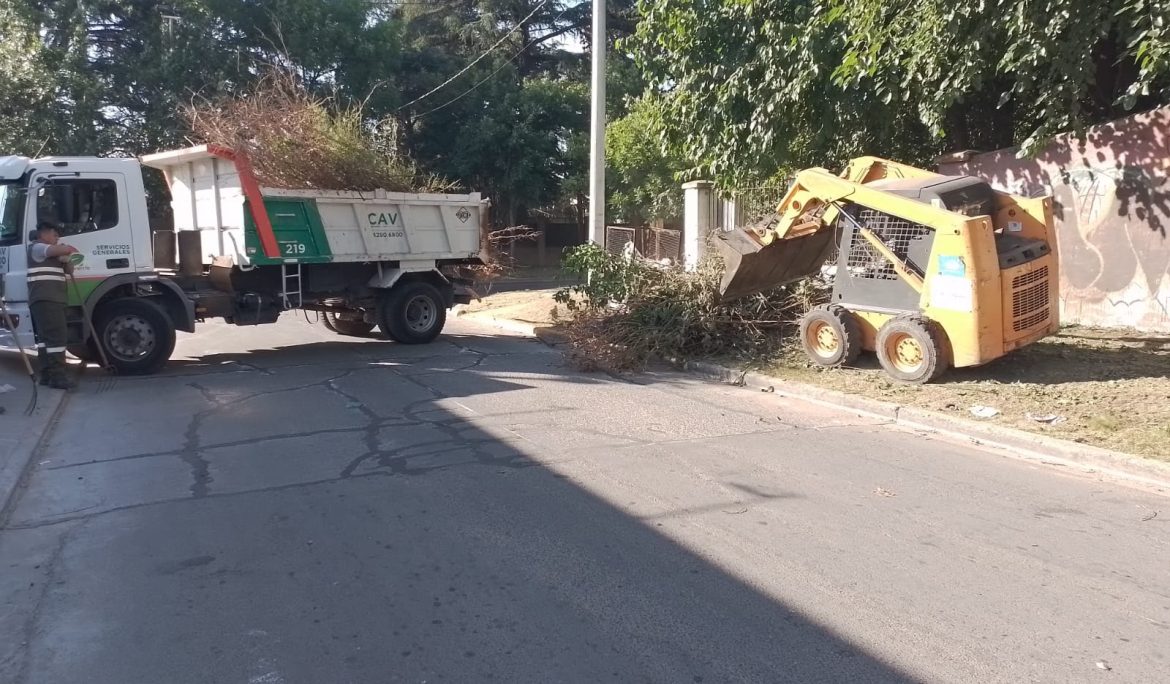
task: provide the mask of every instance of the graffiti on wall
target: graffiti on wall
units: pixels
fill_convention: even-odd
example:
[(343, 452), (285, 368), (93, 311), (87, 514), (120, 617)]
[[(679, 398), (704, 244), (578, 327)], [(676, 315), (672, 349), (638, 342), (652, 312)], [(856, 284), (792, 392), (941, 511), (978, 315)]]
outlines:
[(1052, 196), (1061, 276), (1062, 319), (1067, 323), (1106, 326), (1128, 326), (1146, 330), (1170, 332), (1170, 151), (1170, 110), (1166, 109), (1113, 123), (1089, 133), (1086, 140), (1060, 139), (1033, 160), (1018, 159), (1007, 151), (976, 155), (962, 163), (941, 164), (943, 173), (969, 173), (982, 176), (1006, 191), (1034, 197), (1045, 195)]

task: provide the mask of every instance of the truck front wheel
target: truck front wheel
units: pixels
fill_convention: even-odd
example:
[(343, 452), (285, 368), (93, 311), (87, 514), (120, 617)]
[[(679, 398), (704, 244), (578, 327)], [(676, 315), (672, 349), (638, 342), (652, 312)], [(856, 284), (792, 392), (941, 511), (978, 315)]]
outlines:
[(431, 342), (440, 334), (445, 324), (446, 308), (443, 297), (435, 287), (426, 282), (412, 281), (397, 285), (384, 296), (379, 307), (379, 329), (388, 337), (395, 341), (406, 344), (422, 344)]
[(149, 300), (141, 298), (123, 298), (101, 305), (95, 314), (95, 329), (106, 358), (119, 374), (130, 375), (147, 375), (158, 371), (169, 359), (176, 343), (176, 333), (174, 324), (163, 309)]

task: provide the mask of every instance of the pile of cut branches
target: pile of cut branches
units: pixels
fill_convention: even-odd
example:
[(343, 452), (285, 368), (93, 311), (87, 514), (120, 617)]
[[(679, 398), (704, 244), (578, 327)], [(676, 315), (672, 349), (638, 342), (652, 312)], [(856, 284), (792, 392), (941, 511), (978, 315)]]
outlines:
[(194, 137), (204, 143), (224, 145), (247, 155), (261, 184), (271, 187), (295, 189), (301, 188), (367, 191), (377, 189), (406, 192), (445, 192), (454, 188), (451, 183), (421, 173), (413, 162), (382, 143), (367, 125), (360, 105), (346, 104), (338, 98), (319, 97), (309, 92), (294, 74), (273, 67), (246, 90), (234, 96), (215, 99), (197, 99), (185, 107), (182, 113)]
[(732, 356), (744, 359), (764, 359), (780, 351), (800, 315), (824, 298), (824, 290), (811, 280), (723, 303), (717, 293), (723, 265), (717, 256), (708, 256), (693, 273), (607, 252), (596, 245), (583, 245), (566, 253), (565, 268), (579, 274), (592, 273), (589, 283), (558, 291), (555, 299), (575, 313), (568, 327), (570, 359), (580, 369), (619, 372), (639, 369), (654, 358), (677, 359)]
[(527, 226), (522, 225), (498, 229), (482, 234), (480, 257), (482, 263), (474, 266), (465, 266), (459, 269), (459, 276), (473, 281), (478, 284), (487, 284), (511, 274), (516, 266), (516, 261), (512, 254), (511, 246), (518, 242), (533, 241), (539, 238), (539, 232)]

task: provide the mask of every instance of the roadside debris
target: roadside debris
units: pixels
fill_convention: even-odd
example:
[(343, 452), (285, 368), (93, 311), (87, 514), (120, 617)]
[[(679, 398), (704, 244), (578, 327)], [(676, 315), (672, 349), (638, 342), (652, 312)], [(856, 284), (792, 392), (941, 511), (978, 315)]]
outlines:
[(716, 254), (708, 254), (692, 272), (610, 253), (591, 243), (565, 252), (564, 269), (581, 277), (589, 276), (585, 283), (557, 292), (556, 299), (570, 310), (568, 329), (570, 362), (580, 370), (618, 372), (643, 369), (651, 359), (732, 358), (760, 361), (781, 353), (801, 313), (827, 297), (825, 290), (806, 280), (727, 302), (718, 294), (723, 265)]
[(1035, 422), (1052, 425), (1063, 423), (1067, 420), (1065, 417), (1054, 414), (1040, 415), (1029, 412), (1025, 414), (1027, 418)]
[(984, 419), (992, 418), (1000, 414), (999, 409), (987, 406), (977, 405), (970, 408), (970, 413), (976, 417)]

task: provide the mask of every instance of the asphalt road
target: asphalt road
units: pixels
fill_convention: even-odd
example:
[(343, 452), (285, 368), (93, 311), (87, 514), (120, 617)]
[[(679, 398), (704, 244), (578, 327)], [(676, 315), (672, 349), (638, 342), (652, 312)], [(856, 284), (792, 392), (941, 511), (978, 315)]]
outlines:
[(183, 336), (176, 362), (165, 375), (104, 383), (94, 374), (74, 393), (0, 536), (0, 682), (23, 684), (454, 682), (1161, 682), (1170, 677), (1170, 509), (1165, 498), (764, 394), (658, 373), (631, 382), (573, 372), (545, 345), (454, 320), (440, 342), (419, 348), (338, 336), (299, 320), (253, 329), (210, 325), (198, 336)]

